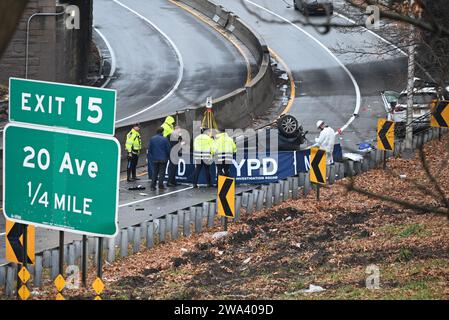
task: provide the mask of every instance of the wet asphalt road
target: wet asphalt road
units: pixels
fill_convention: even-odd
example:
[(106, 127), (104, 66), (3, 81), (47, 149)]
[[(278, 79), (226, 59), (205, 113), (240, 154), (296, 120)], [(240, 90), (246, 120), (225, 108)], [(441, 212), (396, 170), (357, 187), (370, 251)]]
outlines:
[[(309, 133), (310, 140), (317, 134), (315, 124), (318, 119), (323, 119), (336, 129), (344, 125), (358, 107), (359, 115), (345, 131), (340, 141), (347, 152), (357, 147), (357, 143), (375, 138), (377, 117), (385, 117), (385, 110), (379, 94), (381, 90), (390, 89), (401, 90), (405, 84), (406, 59), (400, 54), (392, 51), (392, 55), (370, 55), (362, 57), (349, 53), (331, 53), (325, 49), (340, 46), (359, 48), (369, 45), (374, 53), (379, 39), (367, 32), (349, 33), (333, 30), (325, 36), (319, 35), (312, 27), (301, 27), (302, 31), (289, 24), (275, 24), (263, 21), (258, 17), (247, 12), (239, 0), (218, 0), (222, 5), (232, 10), (264, 37), (268, 44), (286, 63), (292, 71), (296, 86), (296, 97), (289, 113), (297, 117)], [(218, 87), (230, 89), (230, 84), (225, 79), (244, 79), (246, 72), (242, 58), (236, 58), (238, 69), (226, 59), (226, 52), (236, 53), (232, 45), (221, 39), (208, 27), (166, 1), (153, 0), (149, 1), (129, 0), (123, 2), (163, 25), (185, 24), (183, 30), (197, 31), (193, 41), (190, 33), (179, 32), (170, 27), (165, 31), (173, 37), (181, 52), (191, 52), (184, 55), (185, 70), (180, 87), (182, 96), (191, 89), (194, 93), (186, 101), (175, 94), (166, 101), (177, 100), (173, 105), (164, 103), (155, 107), (148, 112), (148, 118), (168, 108), (175, 110), (201, 93), (198, 86), (212, 86), (207, 90), (220, 90), (214, 85), (217, 80), (203, 81), (199, 78), (191, 82), (186, 80), (195, 75), (210, 75), (223, 69), (223, 77)], [(114, 31), (109, 31), (111, 45), (117, 47), (117, 74), (119, 78), (112, 81), (110, 87), (119, 89), (118, 120), (141, 109), (142, 102), (153, 103), (176, 83), (178, 61), (175, 54), (168, 44), (159, 37), (151, 38), (162, 46), (153, 53), (161, 58), (167, 53), (164, 62), (154, 64), (140, 60), (125, 58), (135, 51), (120, 46), (130, 45), (139, 34), (124, 27), (115, 31), (121, 34), (128, 31), (128, 39), (124, 42), (118, 37), (114, 38)], [(148, 200), (130, 205), (125, 204), (142, 199), (141, 195), (122, 190), (120, 200), (120, 225), (125, 226), (134, 224), (146, 219), (174, 211), (179, 207), (186, 207), (214, 196), (215, 191), (194, 191), (181, 186), (180, 192), (161, 195), (146, 190)], [(300, 14), (281, 1), (255, 0), (253, 4), (247, 2), (249, 7), (268, 19), (281, 21), (277, 15), (287, 20), (294, 20)], [(136, 89), (123, 78), (126, 72), (134, 68), (135, 64), (152, 65), (164, 81), (153, 81), (154, 75), (146, 73), (147, 80), (141, 81), (140, 73), (126, 75), (136, 83)], [(110, 11), (122, 15), (122, 19), (142, 28), (152, 29), (130, 14), (118, 7)], [(57, 243), (56, 233), (50, 232), (38, 241), (37, 247)], [(213, 58), (203, 50), (197, 50), (199, 45), (214, 47), (219, 51)], [(96, 25), (103, 34), (108, 35), (108, 24), (102, 24), (96, 19)], [(112, 1), (96, 0), (96, 12), (99, 4), (112, 5)], [(177, 19), (168, 21), (165, 14), (174, 14)], [(128, 94), (120, 89), (119, 85), (128, 86)], [(356, 87), (360, 92), (360, 104), (358, 100)], [(154, 84), (153, 92), (146, 90)], [(0, 234), (4, 230), (0, 222)], [(0, 257), (4, 256), (1, 245)], [(268, 9), (270, 13), (255, 5)], [(204, 38), (205, 42), (199, 41), (199, 37)], [(169, 56), (173, 63), (167, 63)], [(194, 61), (189, 67), (187, 61)], [(207, 92), (200, 100), (211, 93)], [(343, 19), (335, 15), (336, 20)], [(323, 18), (313, 17), (317, 21)], [(213, 44), (207, 41), (215, 39)]]
[[(133, 183), (121, 182), (120, 187), (119, 212), (118, 214), (119, 228), (123, 228), (139, 224), (141, 222), (151, 220), (182, 209), (186, 209), (192, 206), (198, 205), (216, 198), (217, 188), (205, 188), (194, 189), (190, 186), (186, 185), (181, 185), (163, 190), (150, 191), (150, 181), (144, 176), (140, 181)], [(56, 248), (59, 244), (59, 231), (49, 230), (41, 228), (36, 228), (36, 235), (35, 248), (36, 252), (40, 252), (45, 249)], [(5, 255), (5, 234), (4, 236), (5, 229), (3, 215), (0, 219), (0, 265), (6, 262), (4, 259)], [(76, 240), (81, 240), (82, 236), (66, 232), (64, 237), (65, 243), (70, 243)], [(128, 188), (139, 184), (147, 189), (138, 191), (129, 191)], [(251, 187), (236, 187), (236, 192), (240, 192), (252, 189)]]
[[(380, 96), (380, 91), (388, 89), (401, 90), (405, 85), (406, 58), (394, 49), (389, 55), (376, 55), (379, 38), (365, 30), (361, 32), (350, 32), (334, 29), (326, 35), (319, 34), (313, 27), (294, 26), (288, 22), (301, 19), (301, 14), (283, 1), (255, 0), (244, 2), (253, 13), (245, 9), (240, 0), (218, 0), (219, 3), (235, 12), (265, 39), (270, 47), (282, 58), (291, 70), (296, 84), (296, 97), (289, 113), (296, 117), (309, 133), (308, 137), (312, 142), (318, 134), (315, 124), (320, 118), (336, 130), (344, 126), (359, 106), (359, 115), (339, 138), (345, 151), (351, 151), (359, 147), (356, 144), (376, 138), (377, 117), (385, 117), (385, 109)], [(373, 54), (361, 56), (350, 51), (362, 49)], [(349, 22), (334, 14), (333, 21), (348, 24)], [(324, 17), (315, 16), (310, 19), (319, 23), (326, 22)], [(356, 90), (360, 91), (360, 102), (358, 104)], [(293, 0), (286, 0), (288, 4)]]
[(205, 102), (207, 96), (217, 98), (245, 85), (247, 72), (244, 58), (232, 44), (215, 30), (205, 23), (167, 0), (153, 0), (149, 1), (135, 0), (94, 0), (94, 24), (108, 41), (115, 54), (117, 68), (114, 77), (107, 87), (118, 90), (117, 113), (116, 117), (118, 126), (160, 117), (191, 106)]
[[(210, 26), (167, 0), (153, 0), (149, 1), (135, 0), (94, 0), (94, 26), (108, 42), (115, 57), (116, 71), (106, 87), (118, 90), (116, 121), (118, 126), (155, 118), (204, 102), (208, 96), (217, 98), (245, 85), (247, 74), (246, 61), (237, 48)], [(150, 219), (149, 206), (154, 217), (166, 214), (214, 198), (216, 190), (194, 192), (189, 188), (181, 193), (170, 193), (177, 190), (167, 190), (162, 197), (157, 193), (146, 191), (148, 196), (128, 192), (121, 188), (120, 205), (144, 198), (152, 200), (120, 208), (119, 213), (121, 228)], [(57, 246), (57, 232), (38, 229), (36, 237), (36, 251)], [(0, 264), (4, 263), (4, 219), (3, 214), (0, 218)], [(66, 233), (66, 242), (79, 237)], [(139, 206), (146, 206), (145, 210), (134, 211)]]

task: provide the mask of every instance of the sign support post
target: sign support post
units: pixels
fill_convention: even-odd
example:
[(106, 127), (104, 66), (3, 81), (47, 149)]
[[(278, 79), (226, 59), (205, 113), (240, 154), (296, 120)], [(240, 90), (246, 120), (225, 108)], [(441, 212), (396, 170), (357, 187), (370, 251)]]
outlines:
[[(23, 258), (23, 262), (22, 266), (26, 269), (27, 269), (27, 246), (28, 236), (27, 225), (23, 225), (24, 232), (23, 233), (23, 246), (24, 250), (23, 251), (23, 255), (22, 260)], [(24, 282), (23, 281), (22, 285), (26, 286), (26, 283)], [(22, 282), (19, 280), (18, 278), (19, 282)], [(20, 289), (19, 287), (18, 289)]]
[(27, 240), (28, 242), (27, 235), (27, 225), (21, 223), (20, 227), (23, 228), (23, 250), (22, 263), (19, 262), (17, 265), (17, 299), (21, 299), (19, 292), (19, 290), (22, 286), (27, 284), (21, 280), (19, 274), (22, 268), (28, 269), (27, 268)]
[(224, 231), (227, 231), (228, 229), (228, 218), (226, 217), (222, 218), (224, 219)]
[(59, 269), (59, 274), (63, 277), (64, 277), (63, 273), (64, 255), (64, 233), (63, 231), (59, 231), (59, 266), (58, 271)]
[(88, 236), (84, 235), (82, 237), (82, 283), (83, 287), (87, 288), (87, 237)]
[(102, 277), (102, 259), (103, 239), (104, 238), (100, 237), (98, 239), (98, 248), (97, 273), (97, 277), (101, 279)]
[(27, 246), (28, 236), (27, 225), (23, 225), (24, 230), (23, 235), (23, 249), (24, 247), (23, 254), (23, 265), (26, 269), (27, 267), (27, 248), (28, 250)]
[(93, 288), (96, 294), (94, 300), (101, 300), (100, 294), (103, 292), (104, 288), (104, 284), (102, 280), (102, 261), (103, 243), (103, 239), (102, 237), (98, 237), (98, 241), (97, 254), (98, 254), (97, 259), (97, 277), (92, 284), (92, 288)]

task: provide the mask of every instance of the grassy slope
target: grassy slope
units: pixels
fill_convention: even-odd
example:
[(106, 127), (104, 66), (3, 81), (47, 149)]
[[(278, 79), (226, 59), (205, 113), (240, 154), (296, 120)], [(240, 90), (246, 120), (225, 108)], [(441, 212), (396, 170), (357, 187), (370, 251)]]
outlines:
[[(167, 243), (120, 260), (105, 268), (104, 277), (107, 289), (102, 297), (117, 299), (446, 299), (449, 295), (448, 283), (449, 277), (449, 222), (447, 218), (428, 213), (404, 209), (396, 205), (369, 198), (346, 190), (349, 180), (344, 180), (333, 186), (322, 189), (321, 202), (317, 203), (313, 192), (306, 198), (287, 202), (271, 210), (265, 210), (243, 218), (239, 223), (230, 225), (230, 234), (226, 239), (214, 240), (210, 237), (218, 228), (189, 238)], [(374, 170), (355, 178), (355, 185), (372, 191), (430, 206), (438, 204), (428, 190), (425, 195), (407, 180), (413, 177), (423, 185), (428, 184), (418, 159), (411, 161), (396, 159), (389, 162), (387, 171)], [(449, 158), (448, 141), (447, 135), (442, 143), (435, 141), (426, 146), (427, 157), (434, 173), (448, 195)], [(380, 270), (380, 289), (372, 290), (366, 288), (366, 266), (376, 264)], [(327, 291), (311, 294), (304, 294), (297, 291), (306, 288), (311, 284), (322, 286)], [(66, 297), (92, 297), (92, 291), (66, 290)], [(403, 173), (408, 179), (400, 179)]]

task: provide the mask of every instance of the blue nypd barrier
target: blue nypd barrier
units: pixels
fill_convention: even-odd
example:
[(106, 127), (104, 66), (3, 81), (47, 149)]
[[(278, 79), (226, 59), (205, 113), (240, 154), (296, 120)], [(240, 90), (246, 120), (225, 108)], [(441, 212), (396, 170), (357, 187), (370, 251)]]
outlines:
[[(255, 154), (246, 154), (238, 161), (234, 158), (231, 168), (231, 176), (235, 178), (237, 184), (265, 184), (278, 181), (296, 175), (300, 172), (308, 172), (310, 165), (310, 150), (302, 150), (300, 151), (281, 151), (271, 156), (259, 157)], [(190, 155), (190, 164), (186, 164), (185, 159), (180, 159), (177, 168), (176, 181), (179, 183), (193, 183), (193, 176), (195, 168), (193, 160), (193, 155)], [(334, 161), (341, 161), (342, 157), (342, 150), (340, 145), (336, 144), (334, 148)], [(216, 184), (216, 167), (214, 162), (210, 167), (210, 171), (212, 179), (212, 183)], [(199, 177), (198, 184), (207, 184), (204, 170), (202, 170)], [(150, 179), (151, 177), (152, 167), (150, 158), (148, 158), (148, 173)], [(165, 177), (168, 179), (168, 164), (167, 164)]]
[[(310, 149), (306, 149), (308, 150), (301, 150), (296, 152), (296, 159), (297, 172), (308, 172), (310, 167)], [(341, 162), (343, 158), (341, 145), (339, 144), (335, 144), (334, 147), (333, 154), (333, 158), (334, 162)]]

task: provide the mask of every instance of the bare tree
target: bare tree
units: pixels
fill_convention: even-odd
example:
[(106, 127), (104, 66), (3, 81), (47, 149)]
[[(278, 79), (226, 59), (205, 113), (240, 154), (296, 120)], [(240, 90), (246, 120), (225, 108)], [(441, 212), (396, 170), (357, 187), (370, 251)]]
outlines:
[[(341, 53), (348, 52), (362, 55), (369, 54), (383, 55), (387, 53), (394, 53), (400, 50), (404, 52), (412, 45), (418, 45), (417, 65), (422, 76), (443, 86), (449, 82), (449, 61), (448, 57), (449, 47), (449, 12), (442, 10), (448, 3), (444, 0), (415, 0), (414, 5), (410, 6), (409, 0), (344, 0), (343, 7), (338, 10), (351, 18), (352, 22), (342, 22), (333, 18), (328, 11), (326, 20), (318, 22), (311, 18), (307, 12), (291, 21), (296, 24), (314, 27), (317, 32), (324, 34), (328, 33), (333, 28), (337, 28), (342, 32), (365, 32), (367, 21), (372, 18), (372, 10), (367, 10), (369, 6), (374, 6), (379, 9), (379, 16), (383, 25), (380, 31), (383, 38), (387, 39), (389, 43), (380, 40), (375, 43), (368, 43), (362, 48), (349, 47), (345, 45), (332, 49)], [(259, 20), (276, 24), (284, 24), (287, 22), (277, 19), (270, 19), (262, 15), (244, 0), (240, 0), (243, 7), (250, 13), (256, 16)], [(410, 38), (410, 25), (416, 27), (416, 36), (413, 42)]]
[[(291, 23), (314, 27), (316, 31), (322, 34), (326, 34), (333, 28), (338, 28), (339, 32), (356, 33), (366, 32), (367, 19), (371, 18), (372, 11), (367, 10), (367, 6), (377, 6), (381, 20), (381, 29), (373, 31), (380, 33), (388, 42), (380, 40), (374, 43), (368, 43), (361, 47), (350, 47), (345, 44), (341, 44), (333, 50), (343, 54), (348, 53), (363, 55), (371, 54), (382, 55), (389, 53), (395, 53), (399, 50), (406, 56), (409, 47), (417, 45), (416, 63), (425, 77), (443, 87), (449, 83), (449, 12), (441, 9), (447, 6), (447, 0), (415, 0), (414, 5), (410, 6), (409, 0), (391, 0), (387, 1), (373, 0), (344, 0), (344, 6), (338, 9), (352, 21), (341, 23), (339, 19), (333, 19), (328, 11), (326, 21), (311, 19), (306, 11)], [(356, 179), (351, 178), (346, 186), (347, 190), (356, 192), (372, 198), (395, 204), (420, 213), (433, 213), (449, 217), (449, 198), (441, 183), (441, 172), (449, 166), (446, 158), (441, 160), (436, 169), (430, 166), (424, 151), (421, 147), (418, 151), (422, 172), (425, 178), (421, 180), (406, 179), (408, 186), (420, 192), (422, 196), (432, 197), (432, 206), (419, 203), (419, 198), (414, 201), (389, 196), (387, 191), (381, 194), (372, 191), (357, 184)], [(259, 20), (275, 24), (284, 24), (287, 22), (277, 19), (269, 19), (247, 4), (245, 0), (240, 1), (248, 12), (256, 16)], [(397, 177), (401, 174), (387, 168), (389, 175)], [(410, 26), (414, 26), (415, 36), (410, 37)], [(445, 146), (449, 149), (449, 145)]]

